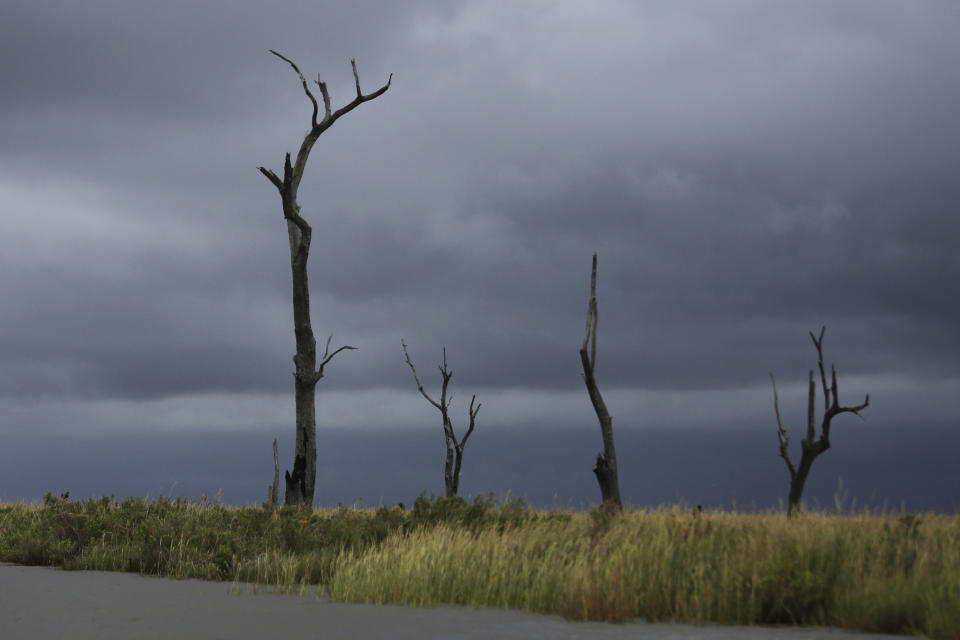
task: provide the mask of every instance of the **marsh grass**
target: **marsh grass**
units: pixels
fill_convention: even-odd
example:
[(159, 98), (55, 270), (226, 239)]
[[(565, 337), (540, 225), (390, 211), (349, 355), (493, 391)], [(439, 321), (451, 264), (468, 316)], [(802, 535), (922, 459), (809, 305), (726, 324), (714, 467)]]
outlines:
[(150, 503), (141, 499), (70, 502), (50, 497), (41, 505), (0, 505), (0, 560), (11, 562), (253, 583), (292, 593), (327, 592), (334, 600), (397, 603), (425, 606), (448, 603), (554, 613), (573, 619), (620, 621), (635, 619), (702, 623), (824, 625), (888, 633), (915, 633), (934, 638), (960, 638), (960, 515), (859, 513), (840, 515), (811, 511), (791, 520), (779, 513), (696, 512), (676, 507), (614, 513), (599, 509), (586, 513), (533, 511), (520, 502), (494, 503), (493, 499), (428, 499), (421, 496), (411, 510), (389, 509), (228, 508), (215, 503), (162, 499)]
[(573, 619), (624, 621), (638, 616), (650, 621), (682, 621), (700, 623), (825, 625), (892, 633), (919, 633), (942, 638), (960, 638), (960, 522), (956, 516), (832, 516), (810, 513), (792, 521), (780, 514), (693, 513), (677, 509), (633, 511), (620, 518), (606, 519), (579, 514), (560, 519), (549, 515), (502, 533), (490, 528), (474, 532), (446, 525), (390, 537), (375, 549), (339, 556), (328, 590), (333, 599), (429, 605), (443, 603), (514, 608), (560, 614)]

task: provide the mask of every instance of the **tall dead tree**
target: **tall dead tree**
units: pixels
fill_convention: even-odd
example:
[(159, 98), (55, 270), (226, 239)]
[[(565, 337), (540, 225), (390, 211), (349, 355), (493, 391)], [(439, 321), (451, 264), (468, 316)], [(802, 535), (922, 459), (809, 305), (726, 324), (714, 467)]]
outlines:
[(582, 346), (579, 352), (586, 386), (593, 406), (599, 421), (604, 448), (603, 452), (597, 455), (594, 471), (601, 491), (602, 502), (622, 510), (618, 474), (617, 462), (612, 425), (612, 419), (602, 397), (595, 378), (598, 308), (596, 296), (597, 262), (597, 254), (593, 253), (592, 268), (585, 336)]
[(791, 459), (788, 450), (789, 437), (783, 425), (779, 408), (777, 389), (773, 373), (770, 374), (774, 397), (774, 405), (778, 428), (780, 457), (784, 459), (790, 475), (790, 488), (788, 502), (788, 515), (792, 516), (800, 510), (804, 486), (814, 459), (830, 447), (830, 431), (832, 419), (839, 414), (847, 412), (853, 413), (862, 419), (859, 412), (869, 406), (869, 393), (861, 405), (850, 407), (839, 406), (836, 367), (831, 364), (831, 385), (827, 386), (823, 356), (823, 339), (826, 327), (821, 328), (819, 337), (809, 333), (818, 353), (818, 364), (824, 399), (824, 412), (821, 423), (820, 436), (816, 438), (815, 427), (815, 405), (816, 387), (813, 370), (809, 370), (807, 421), (806, 438), (801, 442), (802, 450), (799, 465), (795, 465)]
[(356, 62), (351, 60), (357, 96), (349, 103), (335, 111), (331, 111), (331, 103), (326, 84), (318, 78), (316, 83), (320, 90), (325, 114), (318, 120), (319, 110), (318, 103), (302, 73), (294, 62), (274, 50), (269, 51), (289, 64), (297, 74), (312, 105), (311, 127), (305, 134), (293, 164), (290, 153), (286, 153), (282, 180), (272, 171), (261, 166), (259, 170), (278, 190), (281, 198), (283, 215), (287, 225), (292, 272), (294, 329), (296, 342), (295, 369), (296, 439), (293, 472), (285, 472), (286, 487), (285, 505), (313, 504), (316, 475), (315, 385), (324, 376), (324, 368), (338, 352), (356, 347), (343, 346), (330, 353), (330, 336), (318, 367), (317, 362), (316, 342), (311, 324), (307, 264), (313, 229), (300, 214), (297, 193), (309, 155), (319, 136), (341, 117), (363, 103), (374, 99), (387, 91), (392, 80), (392, 74), (385, 85), (376, 91), (365, 95), (361, 91)]
[(441, 413), (446, 446), (447, 451), (445, 461), (444, 476), (446, 496), (450, 497), (458, 495), (463, 453), (466, 442), (474, 430), (477, 415), (482, 404), (477, 402), (474, 408), (476, 396), (472, 396), (468, 411), (469, 419), (469, 426), (462, 439), (457, 440), (449, 413), (449, 404), (452, 399), (452, 394), (448, 395), (448, 385), (453, 373), (447, 367), (445, 348), (443, 348), (443, 361), (442, 366), (438, 366), (442, 377), (442, 383), (440, 401), (436, 401), (426, 392), (410, 359), (405, 341), (401, 340), (402, 347), (405, 359), (411, 370), (419, 391), (429, 403), (438, 409)]

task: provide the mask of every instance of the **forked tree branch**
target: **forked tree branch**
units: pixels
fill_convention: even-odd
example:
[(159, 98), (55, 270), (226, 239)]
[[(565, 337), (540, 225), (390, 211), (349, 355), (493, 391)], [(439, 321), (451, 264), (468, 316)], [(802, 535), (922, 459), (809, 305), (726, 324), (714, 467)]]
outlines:
[[(362, 94), (359, 77), (355, 60), (351, 61), (357, 95), (353, 100), (334, 112), (331, 111), (331, 102), (326, 83), (317, 78), (316, 82), (321, 92), (324, 105), (324, 118), (318, 121), (319, 106), (302, 73), (293, 61), (271, 48), (270, 53), (287, 62), (296, 72), (306, 94), (312, 105), (311, 128), (305, 135), (297, 154), (295, 163), (290, 166), (289, 155), (285, 164), (284, 177), (282, 181), (273, 172), (261, 167), (257, 168), (280, 190), (285, 202), (285, 217), (295, 222), (299, 216), (298, 207), (294, 207), (296, 193), (311, 149), (320, 135), (338, 119), (361, 104), (379, 97), (390, 88), (392, 80), (392, 72), (386, 84), (370, 94)], [(287, 197), (292, 200), (287, 207)]]
[(372, 93), (367, 94), (363, 94), (360, 87), (360, 83), (355, 59), (351, 59), (351, 64), (355, 81), (357, 95), (355, 99), (329, 116), (325, 120), (330, 120), (330, 124), (362, 103), (375, 99), (387, 91), (391, 85), (392, 79), (392, 73), (389, 75), (387, 83)]
[(336, 355), (342, 351), (347, 350), (356, 350), (359, 348), (348, 345), (341, 346), (332, 353), (329, 351), (332, 338), (332, 333), (327, 339), (322, 361), (321, 362), (316, 373), (316, 379), (318, 380), (322, 378), (325, 365), (329, 363), (333, 358)]
[(824, 415), (821, 425), (821, 440), (829, 441), (829, 436), (832, 419), (837, 415), (848, 412), (856, 415), (863, 421), (860, 411), (869, 406), (870, 396), (866, 394), (864, 402), (859, 405), (846, 407), (840, 406), (838, 388), (836, 367), (831, 363), (831, 383), (829, 387), (827, 385), (823, 359), (823, 338), (826, 326), (823, 326), (818, 339), (811, 331), (810, 335), (817, 349), (818, 355), (818, 365), (824, 393), (825, 405)]

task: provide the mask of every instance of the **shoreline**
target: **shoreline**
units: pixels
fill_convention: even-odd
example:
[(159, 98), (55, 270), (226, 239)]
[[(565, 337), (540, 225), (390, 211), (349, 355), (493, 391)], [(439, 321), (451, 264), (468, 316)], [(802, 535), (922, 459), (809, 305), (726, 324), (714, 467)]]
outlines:
[(240, 640), (295, 634), (314, 634), (329, 640), (384, 639), (408, 640), (497, 638), (507, 640), (596, 638), (600, 640), (620, 640), (640, 637), (661, 640), (685, 639), (752, 640), (801, 640), (828, 639), (888, 640), (904, 636), (867, 634), (821, 627), (699, 626), (686, 624), (630, 622), (622, 624), (570, 621), (557, 616), (487, 608), (474, 609), (446, 605), (426, 608), (334, 602), (316, 596), (315, 586), (302, 596), (271, 593), (267, 587), (244, 583), (238, 584), (191, 579), (175, 579), (116, 572), (76, 571), (0, 563), (0, 631), (5, 640), (44, 638), (70, 638), (80, 640), (99, 638), (226, 638)]

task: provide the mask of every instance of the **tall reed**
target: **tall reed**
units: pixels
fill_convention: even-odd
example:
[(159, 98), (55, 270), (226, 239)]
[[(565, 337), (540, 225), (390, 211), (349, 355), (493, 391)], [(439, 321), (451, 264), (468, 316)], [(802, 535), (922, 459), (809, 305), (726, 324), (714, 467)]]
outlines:
[(960, 524), (956, 516), (830, 516), (812, 513), (790, 520), (780, 514), (692, 513), (675, 509), (631, 512), (618, 519), (577, 515), (564, 519), (546, 517), (503, 532), (489, 526), (476, 532), (446, 525), (388, 537), (379, 547), (338, 557), (328, 589), (333, 599), (374, 602), (394, 602), (421, 606), (445, 603), (513, 608), (559, 614), (574, 619), (621, 621), (637, 617), (652, 621), (680, 621), (700, 623), (825, 625), (893, 633), (924, 633), (931, 637), (956, 638), (960, 633)]

